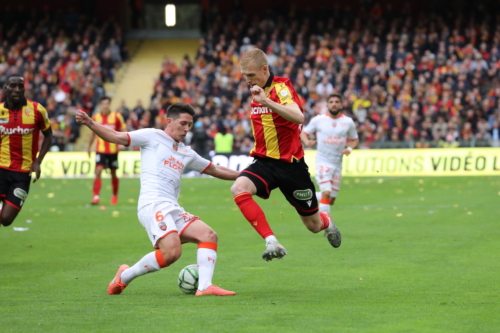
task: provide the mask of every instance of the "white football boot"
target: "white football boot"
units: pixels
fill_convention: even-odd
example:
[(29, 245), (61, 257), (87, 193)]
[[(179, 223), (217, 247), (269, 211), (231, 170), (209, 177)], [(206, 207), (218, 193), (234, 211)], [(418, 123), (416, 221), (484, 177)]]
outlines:
[(267, 261), (270, 261), (275, 258), (280, 259), (282, 259), (287, 253), (286, 249), (277, 241), (275, 240), (269, 240), (266, 244), (266, 251), (262, 254), (262, 258)]

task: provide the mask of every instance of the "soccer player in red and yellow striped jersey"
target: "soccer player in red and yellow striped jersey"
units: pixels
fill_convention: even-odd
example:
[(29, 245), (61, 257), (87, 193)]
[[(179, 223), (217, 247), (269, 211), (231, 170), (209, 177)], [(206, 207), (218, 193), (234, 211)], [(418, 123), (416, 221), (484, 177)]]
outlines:
[(282, 259), (287, 253), (285, 249), (278, 241), (270, 227), (262, 208), (253, 200), (253, 195), (268, 199), (273, 189), (279, 188), (289, 202), (297, 211), (307, 229), (316, 234), (323, 230), (333, 248), (341, 245), (341, 234), (328, 213), (318, 212), (318, 203), (315, 193), (315, 187), (312, 181), (303, 157), (304, 153), (300, 139), (301, 126), (304, 121), (304, 117), (299, 98), (289, 78), (277, 77), (270, 72), (266, 55), (262, 50), (252, 49), (242, 55), (240, 63), (240, 69), (243, 76), (250, 87), (250, 91), (253, 97), (251, 105), (251, 119), (255, 145), (250, 154), (256, 159), (249, 167), (243, 170), (231, 188), (234, 199), (243, 215), (266, 242), (266, 249), (262, 256), (264, 260), (269, 261), (275, 258)]
[[(91, 204), (96, 205), (99, 203), (100, 197), (100, 192), (102, 184), (101, 176), (103, 168), (109, 168), (111, 174), (112, 192), (111, 205), (116, 205), (118, 202), (118, 198), (119, 180), (116, 174), (116, 170), (118, 169), (118, 145), (111, 143), (105, 141), (98, 136), (95, 148), (96, 154), (96, 160), (95, 177), (93, 187), (93, 197)], [(103, 125), (117, 131), (124, 131), (126, 127), (124, 120), (120, 113), (111, 110), (110, 107), (111, 99), (108, 97), (102, 97), (99, 106), (99, 112), (95, 114), (92, 118), (95, 122)], [(93, 143), (96, 137), (95, 133), (92, 133), (89, 141), (87, 150), (89, 157)]]
[[(4, 88), (6, 95), (6, 101), (0, 105), (0, 198), (4, 204), (0, 212), (0, 225), (7, 226), (11, 224), (17, 216), (29, 193), (31, 174), (35, 172), (34, 183), (39, 179), (41, 171), (41, 164), (52, 143), (52, 131), (47, 113), (44, 107), (40, 104), (25, 98), (25, 83), (22, 75), (12, 75), (7, 78)], [(38, 157), (39, 137), (40, 130), (43, 135), (43, 141)]]

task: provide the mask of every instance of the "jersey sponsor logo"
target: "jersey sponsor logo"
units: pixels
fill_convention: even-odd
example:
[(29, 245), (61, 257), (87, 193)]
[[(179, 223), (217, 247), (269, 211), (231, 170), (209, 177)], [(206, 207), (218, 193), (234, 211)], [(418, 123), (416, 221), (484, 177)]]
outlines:
[(301, 200), (308, 200), (312, 198), (313, 194), (311, 189), (307, 189), (303, 190), (297, 190), (293, 192), (293, 196), (298, 199)]
[(5, 135), (19, 134), (23, 134), (23, 135), (32, 133), (34, 130), (34, 128), (23, 128), (19, 126), (18, 126), (14, 128), (7, 128), (3, 126), (0, 126), (0, 134)]
[(342, 137), (338, 136), (329, 136), (322, 142), (326, 145), (339, 145), (344, 143), (344, 139)]
[(252, 106), (251, 111), (252, 116), (253, 114), (257, 115), (262, 114), (268, 114), (273, 112), (273, 111), (264, 106), (260, 107), (260, 106), (258, 107), (253, 107)]
[(172, 156), (168, 159), (169, 160), (165, 159), (163, 164), (177, 171), (182, 174), (184, 167), (185, 167), (183, 163), (177, 160)]
[(309, 201), (306, 201), (309, 207), (311, 207), (312, 200), (307, 200)]

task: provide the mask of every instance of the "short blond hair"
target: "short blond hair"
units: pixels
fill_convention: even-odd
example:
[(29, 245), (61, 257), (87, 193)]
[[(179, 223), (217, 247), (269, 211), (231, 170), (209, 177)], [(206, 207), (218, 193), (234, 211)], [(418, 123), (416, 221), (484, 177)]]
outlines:
[(268, 60), (266, 55), (262, 50), (255, 48), (254, 48), (243, 53), (243, 54), (240, 61), (240, 66), (244, 68), (245, 68), (251, 65), (254, 65), (258, 67), (267, 66), (268, 64)]

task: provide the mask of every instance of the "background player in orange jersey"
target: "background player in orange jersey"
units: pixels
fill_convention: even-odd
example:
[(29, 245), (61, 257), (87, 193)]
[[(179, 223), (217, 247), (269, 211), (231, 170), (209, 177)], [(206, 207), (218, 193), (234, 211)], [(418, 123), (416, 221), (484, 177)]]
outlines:
[(289, 79), (275, 76), (270, 72), (266, 55), (260, 49), (252, 49), (242, 54), (240, 65), (241, 72), (249, 86), (253, 99), (251, 110), (252, 131), (255, 138), (255, 145), (249, 154), (255, 158), (254, 162), (242, 172), (231, 188), (236, 203), (244, 216), (254, 228), (266, 241), (266, 249), (262, 256), (264, 260), (269, 261), (275, 258), (281, 259), (287, 252), (283, 246), (279, 243), (269, 225), (262, 209), (253, 199), (253, 195), (268, 199), (273, 189), (279, 188), (291, 205), (295, 207), (307, 229), (314, 233), (324, 230), (330, 244), (334, 247), (339, 247), (341, 243), (341, 234), (329, 215), (323, 212), (318, 213), (318, 203), (315, 193), (315, 188), (304, 160), (304, 153), (300, 139), (301, 124), (304, 120), (303, 111), (299, 104), (299, 98)]
[[(96, 158), (95, 177), (93, 185), (93, 196), (91, 204), (95, 205), (99, 204), (100, 198), (100, 192), (102, 184), (101, 176), (103, 169), (108, 168), (111, 174), (112, 196), (110, 204), (115, 206), (118, 202), (119, 179), (116, 174), (116, 170), (118, 169), (118, 155), (119, 149), (117, 144), (107, 142), (97, 136), (96, 150)], [(100, 102), (99, 107), (99, 112), (92, 116), (92, 118), (95, 122), (118, 131), (124, 131), (126, 127), (124, 120), (120, 113), (111, 111), (110, 107), (111, 99), (108, 97), (103, 97)], [(92, 145), (96, 137), (95, 133), (92, 132), (87, 149), (90, 158), (90, 154)]]
[[(18, 215), (28, 195), (29, 191), (32, 171), (36, 173), (33, 183), (39, 179), (41, 171), (41, 164), (51, 145), (52, 139), (52, 131), (47, 113), (44, 107), (38, 103), (24, 98), (25, 82), (22, 75), (12, 75), (7, 78), (4, 88), (6, 95), (6, 102), (0, 104), (0, 198), (4, 204), (0, 212), (0, 225), (9, 226)], [(37, 157), (40, 130), (42, 131), (43, 139), (40, 151)]]

